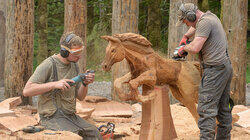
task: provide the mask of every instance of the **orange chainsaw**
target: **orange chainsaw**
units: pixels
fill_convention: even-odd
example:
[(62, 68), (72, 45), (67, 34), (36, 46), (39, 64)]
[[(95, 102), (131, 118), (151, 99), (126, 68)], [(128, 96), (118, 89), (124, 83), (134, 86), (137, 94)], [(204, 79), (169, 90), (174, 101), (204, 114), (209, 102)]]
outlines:
[(98, 128), (98, 129), (100, 132), (102, 136), (103, 140), (114, 140), (114, 134), (115, 124), (108, 122), (107, 125), (102, 125), (99, 127)]

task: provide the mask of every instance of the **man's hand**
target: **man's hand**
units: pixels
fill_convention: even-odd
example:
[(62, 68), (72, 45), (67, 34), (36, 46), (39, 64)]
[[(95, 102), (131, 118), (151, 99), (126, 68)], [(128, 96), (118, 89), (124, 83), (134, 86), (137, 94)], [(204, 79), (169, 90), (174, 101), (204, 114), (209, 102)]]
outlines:
[(188, 55), (188, 54), (184, 49), (185, 45), (180, 45), (182, 46), (177, 47), (174, 52), (174, 56), (177, 57), (177, 56), (182, 57), (184, 57)]
[(54, 89), (58, 89), (63, 90), (69, 89), (71, 86), (66, 82), (71, 82), (76, 83), (72, 80), (68, 79), (62, 79), (62, 80), (54, 82)]
[[(82, 77), (83, 81), (84, 84), (87, 85), (94, 82), (95, 77), (95, 73), (93, 73), (89, 72), (89, 70), (86, 71), (87, 75), (84, 76), (86, 77)], [(87, 73), (88, 71), (89, 73)]]
[(188, 43), (189, 38), (185, 35), (184, 35), (180, 42), (178, 46), (185, 45)]

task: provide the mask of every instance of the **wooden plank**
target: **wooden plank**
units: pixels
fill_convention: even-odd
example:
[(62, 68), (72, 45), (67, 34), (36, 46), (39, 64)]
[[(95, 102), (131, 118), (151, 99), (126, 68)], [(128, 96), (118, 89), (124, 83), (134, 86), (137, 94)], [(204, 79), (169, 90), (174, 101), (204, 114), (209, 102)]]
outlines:
[(36, 117), (28, 116), (21, 115), (19, 116), (14, 117), (16, 116), (14, 116), (0, 117), (0, 124), (2, 125), (13, 132), (19, 131), (20, 130), (25, 127), (30, 126), (36, 125), (37, 123), (36, 119), (34, 118)]

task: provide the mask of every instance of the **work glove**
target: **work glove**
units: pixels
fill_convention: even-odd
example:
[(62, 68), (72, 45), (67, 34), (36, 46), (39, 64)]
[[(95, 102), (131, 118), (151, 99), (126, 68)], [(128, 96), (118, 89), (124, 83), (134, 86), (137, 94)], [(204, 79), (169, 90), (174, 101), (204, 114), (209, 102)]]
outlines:
[(185, 35), (184, 35), (180, 42), (178, 46), (185, 45), (186, 45), (190, 42), (188, 40), (190, 39)]
[(185, 45), (182, 45), (178, 47), (174, 50), (174, 57), (184, 57), (188, 55), (188, 51), (187, 53), (184, 49)]

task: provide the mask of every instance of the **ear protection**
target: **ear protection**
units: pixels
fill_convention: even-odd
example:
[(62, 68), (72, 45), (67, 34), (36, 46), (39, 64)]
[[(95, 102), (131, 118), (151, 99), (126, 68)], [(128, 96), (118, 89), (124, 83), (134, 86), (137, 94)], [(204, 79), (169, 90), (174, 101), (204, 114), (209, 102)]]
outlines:
[[(60, 55), (64, 58), (67, 58), (68, 57), (70, 52), (64, 48), (62, 47), (61, 47), (60, 51)], [(75, 37), (75, 34), (71, 33), (73, 34), (70, 34), (66, 37), (65, 42), (68, 44), (73, 37)]]
[(191, 22), (195, 22), (196, 18), (196, 14), (197, 6), (196, 7), (193, 3), (192, 6), (193, 6), (190, 10), (186, 10), (183, 3), (182, 5), (181, 3), (180, 10), (186, 15), (186, 19)]

